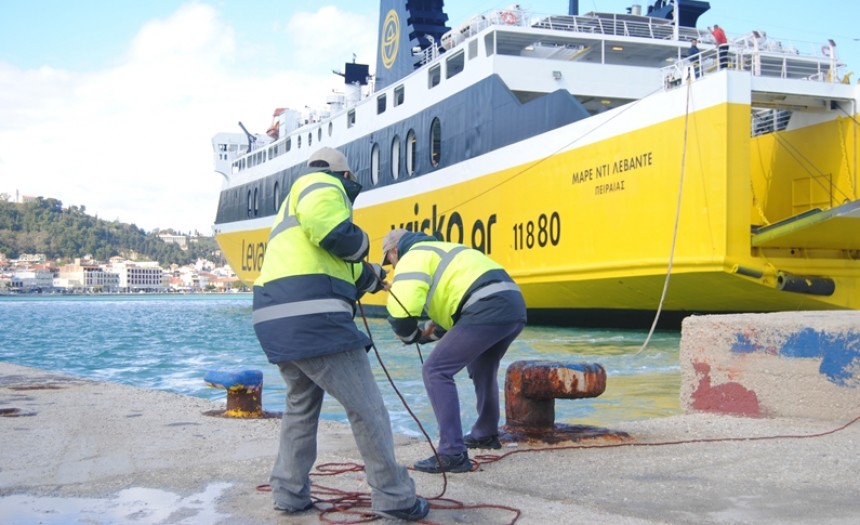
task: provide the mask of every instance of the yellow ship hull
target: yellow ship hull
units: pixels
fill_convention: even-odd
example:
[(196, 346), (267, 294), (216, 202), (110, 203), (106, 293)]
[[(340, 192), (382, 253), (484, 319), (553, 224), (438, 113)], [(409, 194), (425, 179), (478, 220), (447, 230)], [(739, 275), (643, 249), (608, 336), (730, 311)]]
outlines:
[[(686, 100), (682, 91), (660, 93), (618, 110), (596, 124), (587, 119), (484, 157), (503, 155), (508, 167), (479, 175), (482, 166), (499, 164), (493, 159), (472, 159), (459, 167), (459, 175), (428, 189), (398, 184), (394, 189), (371, 190), (357, 199), (354, 219), (371, 237), (371, 261), (381, 259), (381, 239), (393, 226), (422, 231), (479, 248), (504, 266), (522, 288), (532, 319), (575, 324), (642, 325), (661, 309), (670, 321), (694, 313), (860, 309), (860, 218), (856, 210), (790, 235), (771, 235), (756, 243), (756, 231), (810, 211), (831, 209), (858, 200), (856, 114), (755, 137), (751, 136), (751, 104), (729, 94), (734, 83), (749, 83), (748, 76), (729, 77), (702, 87), (692, 86)], [(269, 228), (218, 233), (217, 238), (231, 266), (245, 283), (253, 283), (263, 259)], [(825, 289), (785, 290), (785, 278), (829, 282)], [(697, 107), (687, 100), (716, 91), (723, 95), (723, 102)], [(517, 152), (532, 151), (534, 143), (554, 151), (546, 156), (520, 161)], [(653, 118), (654, 111), (675, 107), (675, 115), (663, 120)], [(369, 306), (383, 304), (383, 293), (364, 299)], [(390, 193), (402, 189), (402, 197)]]

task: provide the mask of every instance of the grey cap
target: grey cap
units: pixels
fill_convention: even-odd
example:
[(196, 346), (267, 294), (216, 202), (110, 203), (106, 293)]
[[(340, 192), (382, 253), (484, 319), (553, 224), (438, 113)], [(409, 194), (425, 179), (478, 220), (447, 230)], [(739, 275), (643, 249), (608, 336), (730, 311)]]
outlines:
[(309, 157), (308, 162), (309, 167), (314, 162), (320, 161), (325, 162), (331, 171), (336, 172), (350, 172), (352, 180), (355, 180), (355, 176), (353, 171), (350, 167), (344, 154), (334, 148), (324, 147), (315, 152)]
[(383, 240), (383, 256), (382, 265), (390, 264), (388, 257), (388, 252), (397, 246), (398, 243), (406, 232), (408, 231), (402, 228), (398, 228), (392, 230), (387, 233)]

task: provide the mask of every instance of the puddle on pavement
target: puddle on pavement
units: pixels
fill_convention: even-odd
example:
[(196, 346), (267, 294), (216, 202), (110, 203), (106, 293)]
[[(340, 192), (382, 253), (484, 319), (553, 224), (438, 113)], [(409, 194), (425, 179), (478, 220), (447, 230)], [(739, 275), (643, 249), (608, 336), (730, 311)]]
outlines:
[(202, 525), (211, 524), (230, 516), (216, 511), (216, 502), (231, 483), (211, 483), (202, 492), (183, 497), (177, 494), (157, 489), (136, 487), (121, 491), (109, 498), (44, 497), (27, 495), (13, 495), (0, 497), (0, 523), (7, 525), (27, 525), (31, 524), (50, 525), (78, 524), (83, 525), (114, 525), (118, 523), (133, 523), (137, 525)]

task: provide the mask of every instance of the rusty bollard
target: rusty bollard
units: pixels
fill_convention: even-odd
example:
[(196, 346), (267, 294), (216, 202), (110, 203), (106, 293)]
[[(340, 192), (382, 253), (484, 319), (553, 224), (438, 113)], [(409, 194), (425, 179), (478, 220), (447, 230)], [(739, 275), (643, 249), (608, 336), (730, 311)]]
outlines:
[(204, 380), (209, 386), (227, 389), (227, 410), (220, 414), (226, 417), (241, 418), (254, 418), (265, 417), (262, 407), (262, 394), (263, 376), (260, 370), (210, 370), (204, 375)]
[(599, 364), (580, 363), (570, 364), (548, 361), (516, 361), (509, 366), (506, 373), (505, 396), (506, 424), (503, 429), (509, 440), (517, 440), (522, 436), (550, 441), (575, 438), (572, 434), (593, 434), (596, 429), (602, 435), (611, 432), (593, 427), (573, 427), (555, 424), (555, 399), (571, 399), (597, 397), (606, 390), (606, 374), (604, 368)]

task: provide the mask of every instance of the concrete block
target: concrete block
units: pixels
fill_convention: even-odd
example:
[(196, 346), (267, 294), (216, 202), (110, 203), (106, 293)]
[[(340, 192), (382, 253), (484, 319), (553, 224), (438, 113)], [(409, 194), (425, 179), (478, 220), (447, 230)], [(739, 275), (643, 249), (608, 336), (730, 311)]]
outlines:
[(860, 415), (860, 311), (832, 311), (828, 312), (795, 312), (693, 316), (685, 318), (682, 324), (680, 347), (680, 363), (682, 374), (680, 405), (687, 412), (710, 412), (755, 417), (791, 417), (842, 420)]

